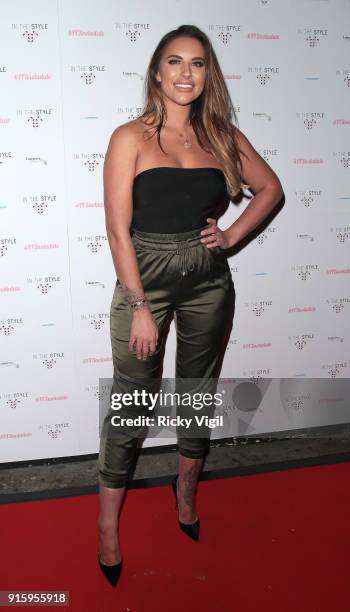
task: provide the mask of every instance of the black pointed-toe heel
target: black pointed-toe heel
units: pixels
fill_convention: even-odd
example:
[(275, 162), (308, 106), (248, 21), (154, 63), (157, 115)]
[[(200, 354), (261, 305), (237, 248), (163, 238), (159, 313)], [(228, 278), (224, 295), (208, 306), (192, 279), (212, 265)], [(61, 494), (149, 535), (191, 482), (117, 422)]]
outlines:
[(99, 566), (101, 570), (111, 585), (114, 587), (117, 585), (122, 569), (123, 564), (123, 560), (121, 560), (118, 564), (112, 565), (107, 565), (101, 562), (101, 561), (98, 555), (98, 560)]
[[(184, 523), (178, 520), (178, 524), (182, 531), (194, 541), (198, 541), (199, 538), (200, 522), (199, 516), (194, 523), (187, 524), (189, 523)], [(178, 507), (177, 496), (177, 489), (178, 475), (172, 480), (172, 487), (175, 497), (176, 502), (175, 503), (175, 509), (179, 508)]]

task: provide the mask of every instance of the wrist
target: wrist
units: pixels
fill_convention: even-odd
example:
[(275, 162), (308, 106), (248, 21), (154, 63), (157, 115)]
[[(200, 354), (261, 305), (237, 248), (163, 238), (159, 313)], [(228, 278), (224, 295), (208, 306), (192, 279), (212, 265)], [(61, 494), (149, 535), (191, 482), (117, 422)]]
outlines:
[(226, 230), (226, 234), (228, 239), (228, 246), (229, 248), (234, 246), (235, 245), (240, 241), (242, 237), (239, 232), (237, 226), (236, 227), (234, 223), (233, 225)]
[(135, 312), (144, 308), (147, 306), (148, 301), (145, 295), (141, 294), (137, 296), (133, 295), (129, 295), (128, 298), (129, 308), (134, 312)]
[(146, 313), (150, 314), (149, 313), (151, 312), (149, 306), (147, 302), (145, 302), (137, 308), (132, 308), (132, 315), (137, 318), (140, 316), (142, 317)]

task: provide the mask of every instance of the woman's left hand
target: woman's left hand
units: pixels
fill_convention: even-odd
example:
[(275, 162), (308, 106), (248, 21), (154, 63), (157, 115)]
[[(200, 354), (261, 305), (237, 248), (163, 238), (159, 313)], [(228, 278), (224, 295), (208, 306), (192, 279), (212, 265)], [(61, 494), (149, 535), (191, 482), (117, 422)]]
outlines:
[(216, 220), (212, 218), (208, 218), (207, 221), (212, 226), (201, 231), (201, 235), (204, 237), (201, 240), (202, 243), (206, 244), (208, 248), (219, 247), (223, 249), (229, 248), (230, 244), (225, 230), (221, 230), (218, 228)]

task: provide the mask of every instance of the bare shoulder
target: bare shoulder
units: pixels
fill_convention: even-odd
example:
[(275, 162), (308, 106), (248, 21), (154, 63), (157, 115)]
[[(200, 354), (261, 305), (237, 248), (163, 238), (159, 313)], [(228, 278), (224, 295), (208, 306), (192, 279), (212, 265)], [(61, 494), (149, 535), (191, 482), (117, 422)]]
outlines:
[(118, 173), (120, 181), (122, 177), (131, 181), (135, 173), (136, 162), (141, 149), (145, 127), (138, 119), (126, 122), (120, 125), (115, 128), (110, 137), (105, 157), (104, 168), (105, 174), (109, 172)]
[(137, 118), (120, 125), (115, 128), (111, 135), (109, 144), (109, 148), (122, 147), (126, 147), (128, 148), (136, 146), (141, 143), (143, 134), (144, 128)]
[(257, 152), (256, 151), (252, 144), (248, 139), (244, 133), (236, 126), (233, 126), (236, 139), (239, 148), (241, 153), (247, 157), (249, 157), (253, 154)]

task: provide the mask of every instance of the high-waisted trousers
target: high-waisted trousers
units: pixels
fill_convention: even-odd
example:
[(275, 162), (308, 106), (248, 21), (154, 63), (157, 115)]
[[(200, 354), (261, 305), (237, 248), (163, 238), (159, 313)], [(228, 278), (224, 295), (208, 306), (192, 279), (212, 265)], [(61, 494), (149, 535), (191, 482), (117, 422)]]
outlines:
[[(215, 376), (227, 329), (232, 319), (235, 291), (230, 269), (225, 252), (219, 247), (208, 248), (201, 240), (200, 232), (211, 225), (206, 225), (197, 229), (179, 233), (150, 233), (131, 228), (131, 238), (136, 253), (143, 288), (151, 311), (158, 327), (158, 340), (155, 352), (145, 360), (137, 358), (136, 353), (129, 350), (130, 333), (133, 314), (128, 304), (124, 290), (117, 279), (110, 309), (110, 328), (113, 364), (113, 378), (111, 394), (133, 393), (134, 389), (152, 391), (159, 378), (168, 318), (174, 316), (176, 334), (175, 380), (188, 378), (205, 381)], [(99, 482), (109, 488), (126, 487), (131, 478), (138, 446), (138, 440), (144, 433), (144, 428), (114, 427), (112, 432), (110, 422), (112, 411), (110, 404), (102, 425), (97, 465)], [(180, 436), (177, 431), (178, 452), (183, 456), (195, 459), (205, 457), (209, 452), (209, 436)], [(117, 411), (121, 418), (145, 414), (147, 408), (136, 404), (123, 407)]]

